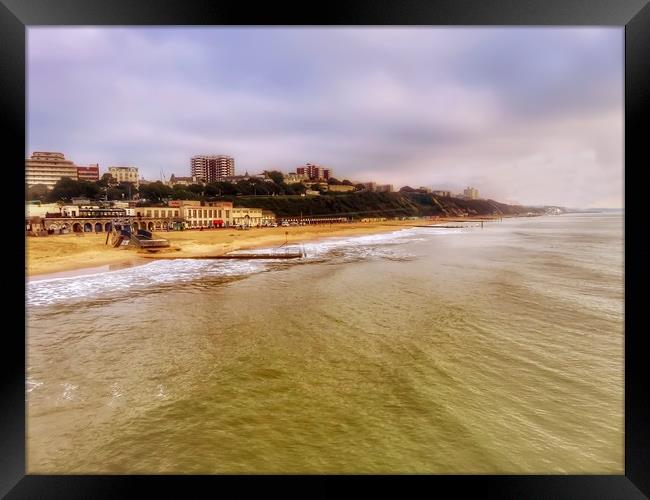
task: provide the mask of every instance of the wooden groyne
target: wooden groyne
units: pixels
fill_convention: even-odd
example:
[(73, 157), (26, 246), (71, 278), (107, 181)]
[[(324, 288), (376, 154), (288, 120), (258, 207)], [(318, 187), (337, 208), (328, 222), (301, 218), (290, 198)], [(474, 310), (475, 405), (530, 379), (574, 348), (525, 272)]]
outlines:
[(158, 260), (170, 260), (187, 259), (210, 260), (214, 259), (231, 260), (268, 259), (266, 260), (275, 259), (296, 259), (304, 257), (304, 254), (300, 253), (250, 253), (248, 254), (233, 254), (213, 255), (191, 256), (160, 255), (153, 257), (155, 256), (141, 255), (145, 258), (150, 258)]
[(203, 259), (292, 259), (301, 258), (305, 255), (301, 253), (250, 253), (248, 254), (228, 254), (208, 256), (190, 257), (186, 257), (184, 258)]
[(412, 227), (429, 228), (459, 228), (474, 227), (472, 226), (462, 226), (458, 225), (454, 226), (448, 225), (417, 225)]

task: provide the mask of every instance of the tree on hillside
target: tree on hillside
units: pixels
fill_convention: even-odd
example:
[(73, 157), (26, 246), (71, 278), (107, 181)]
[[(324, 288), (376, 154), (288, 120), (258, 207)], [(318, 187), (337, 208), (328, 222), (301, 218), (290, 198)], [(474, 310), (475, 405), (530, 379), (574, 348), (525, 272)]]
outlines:
[(203, 195), (205, 192), (205, 188), (200, 184), (191, 184), (185, 188), (196, 195), (204, 196)]
[(73, 198), (78, 197), (82, 197), (92, 199), (97, 199), (101, 192), (101, 188), (94, 182), (76, 180), (66, 177), (62, 177), (55, 185), (52, 190), (47, 193), (46, 197), (47, 201), (53, 202), (56, 201), (69, 201)]
[(231, 182), (221, 181), (223, 182), (218, 182), (214, 183), (214, 184), (220, 192), (220, 195), (233, 195), (237, 194), (237, 189), (235, 185)]
[(254, 191), (252, 186), (250, 182), (243, 180), (236, 182), (235, 186), (237, 194), (242, 195), (250, 195), (254, 194)]
[(108, 188), (106, 187), (117, 185), (117, 182), (110, 173), (104, 173), (101, 178), (97, 181), (96, 182), (97, 185), (102, 188)]
[(332, 177), (327, 180), (327, 183), (331, 185), (340, 185), (343, 183), (337, 179)]
[(284, 183), (284, 176), (282, 172), (277, 171), (273, 170), (275, 171), (265, 171), (266, 176), (273, 180), (275, 184), (280, 185)]
[(133, 199), (139, 192), (138, 188), (136, 188), (135, 183), (129, 182), (120, 182), (115, 187), (120, 190), (124, 192), (125, 194), (124, 198), (129, 199)]
[(37, 184), (32, 186), (28, 187), (27, 192), (27, 200), (38, 200), (42, 201), (45, 200), (48, 194), (49, 190), (45, 185), (41, 184)]
[(361, 191), (366, 189), (366, 186), (364, 184), (360, 183), (359, 183), (355, 185), (356, 190), (357, 190)]
[(196, 194), (188, 190), (187, 186), (178, 184), (172, 187), (171, 199), (176, 200), (193, 200), (198, 198)]
[(160, 181), (156, 181), (142, 186), (140, 188), (140, 197), (148, 200), (160, 202), (172, 195), (172, 188), (164, 184)]
[(304, 184), (300, 183), (297, 183), (289, 185), (284, 184), (283, 186), (286, 194), (290, 194), (297, 195), (304, 194), (307, 189), (307, 188)]
[[(205, 185), (205, 194), (210, 197), (220, 196), (223, 194), (220, 185), (218, 184), (221, 184), (216, 182), (212, 182)], [(176, 187), (178, 186), (173, 186)]]
[(343, 185), (346, 185), (353, 186), (353, 184), (350, 180), (346, 179), (345, 178), (342, 182)]

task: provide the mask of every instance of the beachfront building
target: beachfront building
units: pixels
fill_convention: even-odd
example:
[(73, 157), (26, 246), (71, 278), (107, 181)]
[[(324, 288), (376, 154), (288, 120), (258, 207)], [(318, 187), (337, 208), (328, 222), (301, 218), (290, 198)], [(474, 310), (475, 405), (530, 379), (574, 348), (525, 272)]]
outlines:
[(79, 233), (100, 233), (110, 231), (114, 221), (118, 221), (122, 223), (128, 222), (127, 210), (118, 208), (102, 208), (98, 206), (94, 206), (64, 205), (58, 210), (46, 213), (42, 220), (43, 229), (49, 234), (63, 234), (72, 232)]
[(26, 234), (29, 236), (43, 236), (48, 234), (45, 228), (44, 220), (48, 212), (58, 213), (61, 209), (57, 203), (44, 204), (37, 200), (31, 202), (27, 202), (25, 208), (25, 212)]
[(190, 228), (229, 227), (233, 225), (233, 217), (232, 213), (233, 209), (232, 202), (225, 201), (219, 202), (208, 202), (205, 206), (197, 205), (185, 205), (181, 207), (184, 220), (186, 227)]
[(394, 192), (394, 186), (391, 184), (387, 184), (385, 185), (376, 185), (374, 191), (379, 192)]
[(182, 207), (148, 206), (143, 206), (126, 209), (131, 217), (130, 221), (133, 231), (137, 231), (141, 229), (150, 231), (159, 230), (163, 230), (182, 229), (184, 220)]
[(366, 190), (374, 192), (375, 191), (377, 186), (376, 182), (367, 182), (363, 184)]
[(296, 171), (297, 175), (302, 175), (307, 177), (312, 180), (319, 180), (321, 179), (326, 180), (333, 176), (332, 174), (332, 170), (316, 164), (307, 163), (303, 166), (297, 168)]
[(25, 213), (27, 217), (44, 217), (48, 212), (52, 213), (56, 213), (60, 212), (60, 205), (57, 203), (42, 203), (37, 201), (28, 203), (27, 202), (25, 209)]
[(86, 167), (77, 167), (77, 176), (78, 180), (82, 180), (90, 182), (97, 182), (99, 179), (99, 164), (92, 164)]
[(34, 152), (29, 159), (25, 160), (25, 173), (26, 183), (28, 187), (36, 185), (44, 185), (48, 188), (53, 188), (58, 181), (65, 177), (75, 180), (78, 180), (77, 167), (71, 160), (66, 160), (63, 153), (55, 152)]
[(464, 199), (465, 198), (471, 200), (479, 199), (479, 194), (478, 190), (472, 187), (467, 187), (463, 192)]
[(197, 200), (175, 200), (164, 206), (108, 206), (68, 204), (66, 205), (33, 203), (26, 205), (26, 226), (28, 234), (36, 235), (43, 231), (53, 234), (72, 232), (87, 232), (97, 233), (110, 231), (113, 224), (130, 224), (134, 232), (142, 229), (151, 231), (164, 230), (179, 230), (187, 228), (206, 228), (229, 227), (239, 224), (249, 226), (268, 225), (276, 221), (273, 212), (255, 208), (239, 207), (235, 210), (231, 201), (202, 202)]
[(59, 212), (65, 217), (75, 217), (79, 216), (82, 210), (90, 210), (97, 209), (101, 208), (97, 205), (89, 203), (84, 203), (80, 204), (74, 203), (69, 204), (60, 206)]
[(325, 224), (334, 224), (347, 223), (352, 221), (346, 217), (322, 217), (318, 216), (298, 217), (284, 217), (280, 219), (276, 219), (276, 222), (282, 223), (286, 222), (292, 225), (302, 225)]
[(439, 190), (436, 190), (432, 191), (432, 193), (433, 195), (443, 197), (451, 197), (452, 195), (453, 194), (449, 191)]
[(191, 158), (190, 162), (191, 172), (191, 176), (203, 180), (208, 183), (218, 181), (222, 181), (224, 177), (235, 176), (234, 158), (226, 155), (196, 155)]
[(232, 221), (233, 225), (238, 226), (238, 225), (251, 227), (260, 226), (266, 226), (276, 222), (276, 218), (273, 212), (257, 208), (237, 207), (232, 209)]
[(138, 167), (120, 166), (113, 166), (108, 168), (108, 172), (111, 176), (117, 183), (126, 182), (131, 183), (135, 185), (136, 189), (139, 188), (140, 182), (138, 171)]

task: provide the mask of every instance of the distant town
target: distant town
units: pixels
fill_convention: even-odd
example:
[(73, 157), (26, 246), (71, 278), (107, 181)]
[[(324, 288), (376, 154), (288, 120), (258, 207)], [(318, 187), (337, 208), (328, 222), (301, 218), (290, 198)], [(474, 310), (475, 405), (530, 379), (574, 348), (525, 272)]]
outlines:
[[(285, 173), (278, 170), (270, 170), (252, 174), (235, 174), (235, 158), (225, 155), (196, 155), (188, 160), (188, 176), (170, 175), (168, 180), (161, 171), (161, 179), (156, 181), (143, 179), (136, 166), (109, 166), (107, 172), (102, 173), (98, 164), (79, 166), (59, 152), (34, 152), (25, 162), (27, 197), (26, 223), (28, 234), (57, 234), (69, 232), (108, 232), (115, 220), (130, 218), (134, 229), (161, 230), (205, 229), (223, 227), (265, 227), (279, 224), (341, 222), (348, 218), (332, 216), (309, 217), (300, 213), (300, 221), (295, 217), (289, 221), (278, 221), (275, 213), (262, 207), (235, 206), (232, 197), (285, 197), (297, 198), (375, 193), (395, 193), (394, 185), (368, 181), (362, 182), (336, 178), (332, 169), (318, 164), (307, 163)], [(422, 187), (401, 186), (397, 192), (405, 194), (424, 194), (459, 200), (481, 200), (478, 190), (470, 185), (461, 193)], [(398, 208), (384, 207), (385, 212), (392, 211), (406, 213)]]
[[(371, 181), (365, 182), (336, 179), (331, 168), (310, 163), (297, 167), (294, 172), (265, 171), (257, 174), (249, 174), (247, 170), (243, 175), (235, 175), (235, 158), (225, 155), (198, 155), (191, 158), (189, 164), (189, 176), (178, 176), (172, 173), (168, 180), (161, 172), (161, 179), (157, 181), (146, 180), (140, 176), (138, 167), (130, 166), (111, 166), (102, 176), (98, 163), (80, 167), (66, 159), (63, 153), (55, 152), (35, 152), (25, 162), (27, 187), (37, 194), (45, 193), (45, 188), (52, 191), (63, 178), (79, 181), (96, 182), (102, 180), (104, 185), (114, 187), (120, 186), (128, 191), (128, 199), (140, 200), (140, 189), (145, 186), (158, 183), (171, 188), (180, 187), (199, 186), (204, 187), (213, 183), (229, 183), (236, 186), (225, 194), (256, 194), (250, 191), (260, 182), (271, 182), (280, 180), (278, 174), (282, 174), (281, 182), (292, 187), (292, 192), (286, 194), (303, 194), (309, 196), (317, 196), (326, 191), (339, 192), (369, 191), (374, 192), (395, 192), (393, 184), (380, 184)], [(420, 191), (437, 195), (469, 199), (480, 199), (478, 190), (469, 186), (461, 193), (453, 194), (449, 191), (432, 189), (427, 187), (412, 188), (404, 185), (400, 190), (405, 191)], [(259, 195), (273, 194), (269, 190), (261, 189)]]

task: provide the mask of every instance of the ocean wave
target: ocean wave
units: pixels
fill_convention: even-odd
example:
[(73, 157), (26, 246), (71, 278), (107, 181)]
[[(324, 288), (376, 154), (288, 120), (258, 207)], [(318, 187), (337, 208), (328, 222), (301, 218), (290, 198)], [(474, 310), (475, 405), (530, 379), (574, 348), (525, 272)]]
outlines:
[[(27, 283), (27, 306), (43, 306), (81, 301), (91, 298), (108, 297), (117, 297), (137, 291), (170, 284), (191, 282), (208, 278), (225, 278), (246, 276), (268, 270), (270, 266), (289, 263), (282, 260), (227, 260), (176, 259), (155, 261), (139, 266), (90, 274), (33, 280)], [(329, 238), (299, 245), (293, 245), (283, 248), (263, 248), (245, 251), (248, 253), (267, 253), (271, 250), (280, 254), (286, 251), (302, 251), (304, 255), (303, 263), (316, 262), (335, 255), (334, 262), (348, 262), (369, 259), (409, 260), (416, 256), (395, 250), (390, 247), (424, 240), (427, 235), (414, 227), (386, 233), (349, 237)]]

